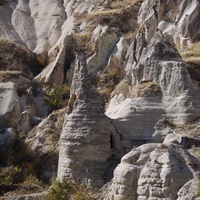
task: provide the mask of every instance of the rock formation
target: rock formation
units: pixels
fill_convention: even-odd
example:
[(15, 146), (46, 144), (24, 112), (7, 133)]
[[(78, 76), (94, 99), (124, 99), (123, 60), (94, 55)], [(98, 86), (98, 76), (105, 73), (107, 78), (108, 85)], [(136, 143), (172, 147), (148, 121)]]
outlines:
[[(99, 199), (109, 200), (134, 199), (196, 199), (197, 175), (199, 168), (199, 162), (187, 152), (200, 159), (199, 149), (200, 85), (199, 71), (200, 59), (200, 25), (199, 21), (200, 13), (200, 0), (131, 0), (100, 0), (96, 1), (86, 0), (0, 0), (0, 152), (4, 153), (14, 137), (22, 132), (26, 134), (26, 142), (37, 157), (37, 167), (41, 165), (36, 177), (48, 182), (55, 175), (58, 167), (57, 179), (62, 180), (66, 178), (74, 179), (79, 183), (85, 183), (94, 188), (106, 188)], [(45, 100), (49, 92), (55, 91), (51, 83), (61, 88), (67, 86), (70, 90), (70, 99), (68, 103), (62, 105), (64, 109), (51, 112)], [(61, 96), (55, 95), (63, 101), (68, 101), (60, 90)], [(189, 59), (185, 59), (184, 55), (188, 55)], [(112, 171), (115, 175), (112, 180)]]
[[(196, 158), (192, 156), (185, 150), (181, 147), (175, 144), (168, 145), (160, 144), (146, 144), (132, 150), (122, 158), (121, 163), (117, 167), (114, 172), (114, 177), (111, 185), (108, 192), (103, 198), (105, 200), (109, 200), (113, 199), (118, 200), (125, 199), (127, 200), (138, 199), (193, 199), (197, 197), (198, 177), (198, 171), (200, 166), (200, 162)], [(186, 197), (183, 192), (183, 188), (189, 187), (193, 189)], [(191, 187), (191, 181), (193, 184)]]
[[(183, 34), (177, 25), (181, 17), (178, 20), (171, 16), (174, 10), (174, 6), (168, 1), (159, 1), (157, 6), (158, 18), (158, 24), (157, 24), (152, 7), (156, 2), (144, 1), (139, 12), (138, 21), (141, 25), (135, 39), (128, 49), (126, 57), (126, 78), (129, 85), (129, 91), (126, 96), (126, 98), (121, 98), (120, 92), (113, 97), (110, 102), (106, 111), (107, 116), (113, 119), (114, 124), (121, 133), (123, 133), (122, 138), (125, 142), (130, 144), (140, 140), (147, 141), (151, 140), (154, 132), (154, 125), (161, 119), (166, 118), (176, 123), (186, 123), (193, 120), (199, 116), (200, 101), (199, 100), (199, 88), (196, 83), (192, 80), (189, 73), (187, 64), (183, 62), (174, 44), (173, 35), (175, 31), (180, 32)], [(183, 19), (186, 11), (197, 18), (196, 10), (193, 8), (199, 6), (199, 2), (195, 1), (191, 10), (187, 10), (188, 3), (178, 1), (176, 6), (178, 6), (177, 15), (182, 15)], [(167, 23), (166, 20), (167, 16), (171, 20), (170, 25), (163, 26), (163, 23)], [(152, 89), (158, 91), (158, 87), (160, 87), (160, 92), (151, 92)], [(157, 84), (157, 87), (152, 88), (152, 84)], [(182, 7), (184, 3), (186, 7)], [(171, 29), (173, 26), (173, 33)], [(189, 36), (189, 28), (188, 31)]]
[[(112, 136), (116, 135), (114, 127), (112, 125), (110, 120), (105, 116), (101, 107), (98, 95), (92, 87), (87, 72), (87, 67), (84, 55), (82, 53), (77, 55), (75, 68), (73, 80), (71, 88), (71, 97), (69, 101), (68, 110), (64, 123), (60, 139), (59, 161), (58, 166), (58, 179), (61, 180), (65, 178), (71, 178), (81, 183), (87, 184), (95, 188), (99, 188), (104, 184), (106, 177), (104, 177), (108, 164), (108, 158), (110, 157), (115, 144), (114, 140), (118, 139)], [(110, 141), (112, 137), (114, 141)]]

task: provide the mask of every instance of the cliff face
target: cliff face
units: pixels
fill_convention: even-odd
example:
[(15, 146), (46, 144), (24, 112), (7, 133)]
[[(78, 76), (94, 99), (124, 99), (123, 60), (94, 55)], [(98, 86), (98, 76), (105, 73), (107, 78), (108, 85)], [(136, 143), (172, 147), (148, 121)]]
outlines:
[[(38, 155), (38, 159), (49, 158), (55, 153), (56, 159), (41, 172), (41, 177), (51, 178), (57, 171), (56, 163), (59, 156), (57, 178), (61, 180), (68, 178), (74, 179), (80, 183), (85, 183), (94, 188), (100, 188), (108, 181), (110, 181), (106, 194), (102, 193), (99, 199), (143, 199), (147, 198), (168, 199), (188, 199), (196, 198), (197, 179), (199, 168), (199, 161), (189, 154), (186, 148), (196, 145), (195, 149), (188, 150), (198, 157), (200, 136), (198, 132), (200, 111), (199, 57), (200, 53), (198, 48), (200, 37), (200, 2), (196, 0), (165, 0), (154, 1), (150, 0), (98, 1), (82, 0), (78, 1), (70, 0), (9, 0), (0, 2), (0, 75), (0, 144), (3, 153), (8, 148), (11, 137), (11, 128), (17, 135), (21, 132), (27, 133), (26, 141)], [(58, 107), (67, 107), (60, 112), (48, 114), (52, 111), (49, 102)], [(68, 103), (62, 103), (67, 100), (65, 86), (70, 87), (70, 97)], [(120, 164), (114, 169), (118, 161), (125, 153)], [(140, 145), (145, 143), (160, 143), (154, 144)], [(113, 179), (109, 180), (114, 170)], [(183, 172), (186, 177), (180, 177)]]
[[(128, 133), (128, 136), (124, 136), (124, 140), (142, 140), (140, 139), (151, 140), (155, 123), (160, 119), (165, 117), (176, 123), (183, 123), (191, 121), (199, 116), (199, 88), (196, 83), (192, 80), (188, 70), (187, 64), (183, 62), (176, 48), (180, 49), (191, 42), (195, 40), (192, 36), (191, 29), (185, 27), (185, 23), (181, 25), (187, 18), (195, 21), (194, 17), (189, 17), (189, 14), (193, 16), (198, 16), (199, 2), (193, 2), (190, 6), (188, 2), (182, 1), (173, 3), (169, 1), (161, 1), (157, 4), (153, 2), (144, 1), (139, 13), (138, 20), (141, 25), (135, 39), (129, 48), (126, 57), (126, 79), (129, 84), (129, 92), (126, 97), (132, 96), (134, 98), (122, 99), (120, 94), (116, 94), (111, 100), (106, 112), (109, 117), (114, 119), (114, 122), (120, 131)], [(160, 92), (150, 92), (153, 90), (157, 91), (159, 86)], [(159, 85), (153, 88), (151, 83)], [(156, 4), (156, 10), (151, 9)], [(121, 122), (125, 118), (127, 119), (125, 123)], [(187, 30), (187, 35), (183, 30)], [(198, 31), (196, 37), (198, 37)], [(135, 125), (137, 122), (137, 128)]]

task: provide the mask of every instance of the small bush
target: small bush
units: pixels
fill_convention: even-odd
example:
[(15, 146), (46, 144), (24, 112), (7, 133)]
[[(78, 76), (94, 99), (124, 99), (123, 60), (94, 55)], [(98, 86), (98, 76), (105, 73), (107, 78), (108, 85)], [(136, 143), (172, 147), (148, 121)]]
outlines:
[(70, 180), (63, 180), (62, 182), (58, 181), (53, 184), (50, 188), (48, 193), (44, 198), (44, 200), (81, 200), (91, 200), (93, 199), (92, 195), (89, 194), (92, 192), (90, 192), (88, 187), (82, 185), (78, 185), (78, 184)]
[(42, 53), (37, 55), (37, 61), (39, 65), (43, 66), (43, 67), (47, 65), (48, 61), (48, 56), (46, 52), (44, 52)]
[(54, 82), (50, 87), (48, 92), (46, 92), (46, 96), (45, 96), (44, 100), (48, 106), (49, 104), (51, 110), (56, 110), (61, 108), (65, 106), (66, 104), (66, 100), (67, 102), (70, 96), (70, 87), (66, 85), (56, 85)]

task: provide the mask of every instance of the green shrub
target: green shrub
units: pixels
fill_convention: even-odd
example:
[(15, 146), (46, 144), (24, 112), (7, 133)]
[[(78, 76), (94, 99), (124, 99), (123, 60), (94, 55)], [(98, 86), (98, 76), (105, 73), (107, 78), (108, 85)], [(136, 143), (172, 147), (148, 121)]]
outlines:
[(66, 85), (56, 85), (54, 82), (50, 87), (48, 92), (46, 92), (46, 97), (45, 95), (44, 101), (45, 101), (47, 105), (49, 105), (51, 110), (56, 110), (61, 108), (64, 107), (70, 96), (70, 87)]
[(63, 180), (62, 182), (58, 181), (55, 182), (50, 188), (48, 193), (44, 198), (44, 200), (72, 200), (70, 199), (77, 200), (90, 200), (94, 199), (90, 193), (89, 188), (85, 187), (87, 186), (80, 185), (70, 180)]

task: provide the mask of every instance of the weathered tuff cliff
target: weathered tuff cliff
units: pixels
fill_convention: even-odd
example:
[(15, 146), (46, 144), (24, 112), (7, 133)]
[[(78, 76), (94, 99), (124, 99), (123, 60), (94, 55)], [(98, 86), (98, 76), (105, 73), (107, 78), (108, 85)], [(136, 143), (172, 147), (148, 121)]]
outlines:
[[(189, 151), (198, 157), (199, 139), (200, 93), (198, 73), (199, 60), (188, 63), (183, 61), (182, 52), (186, 49), (193, 48), (194, 44), (198, 44), (200, 37), (200, 2), (196, 0), (166, 0), (152, 1), (148, 0), (122, 1), (56, 0), (9, 0), (0, 2), (0, 37), (11, 41), (1, 40), (0, 55), (0, 92), (0, 149), (3, 154), (11, 142), (13, 131), (17, 134), (24, 131), (28, 134), (26, 141), (38, 155), (39, 160), (51, 158), (48, 154), (56, 153), (58, 148), (58, 139), (60, 135), (59, 146), (58, 179), (72, 178), (81, 183), (85, 183), (95, 188), (103, 186), (110, 177), (117, 158), (126, 153), (114, 172), (114, 176), (106, 188), (107, 192), (100, 195), (98, 199), (188, 199), (197, 198), (197, 179), (199, 168), (199, 161), (189, 154), (186, 148), (196, 145), (195, 149)], [(63, 126), (57, 123), (63, 121), (51, 114), (47, 119), (48, 106), (44, 106), (44, 99), (48, 89), (47, 85), (52, 82), (63, 85), (71, 85), (70, 97)], [(45, 165), (48, 169), (42, 169), (41, 176), (49, 179), (56, 173), (55, 160)], [(100, 94), (106, 99), (105, 114), (101, 107)], [(161, 143), (138, 146), (146, 142)], [(54, 127), (49, 124), (55, 123)]]

